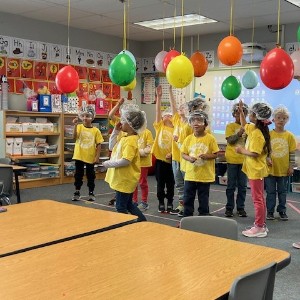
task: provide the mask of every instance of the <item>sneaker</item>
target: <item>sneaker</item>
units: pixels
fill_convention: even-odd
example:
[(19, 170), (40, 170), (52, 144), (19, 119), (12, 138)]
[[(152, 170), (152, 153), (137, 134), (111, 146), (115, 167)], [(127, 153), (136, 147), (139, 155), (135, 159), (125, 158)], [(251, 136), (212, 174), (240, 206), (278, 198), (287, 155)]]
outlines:
[(173, 209), (173, 205), (167, 205), (167, 213), (171, 214), (172, 215), (178, 215), (178, 212), (177, 211)]
[(149, 210), (149, 204), (145, 202), (141, 202), (137, 207), (141, 210), (146, 211), (148, 208)]
[(269, 220), (275, 220), (274, 213), (272, 212), (268, 212), (267, 215), (266, 219)]
[(79, 201), (80, 199), (80, 192), (79, 191), (75, 191), (73, 197), (72, 196), (72, 201)]
[(245, 210), (244, 209), (240, 209), (239, 211), (238, 209), (238, 216), (241, 217), (247, 217), (247, 214)]
[(300, 242), (296, 243), (293, 243), (292, 246), (297, 249), (300, 249)]
[(108, 203), (108, 205), (113, 206), (114, 206), (114, 205), (116, 201), (116, 199), (115, 198), (111, 199)]
[(184, 211), (182, 211), (178, 213), (177, 216), (180, 217), (184, 217)]
[(176, 214), (177, 214), (181, 212), (183, 212), (184, 208), (183, 204), (179, 203), (179, 204), (175, 210)]
[(227, 208), (224, 215), (227, 217), (233, 217), (233, 211), (228, 209)]
[(1, 206), (0, 209), (0, 213), (5, 212), (8, 210), (6, 208)]
[(250, 229), (243, 231), (242, 232), (243, 235), (247, 237), (260, 237), (258, 238), (266, 237), (267, 235), (267, 231), (265, 227), (258, 227), (254, 225)]
[(163, 204), (159, 204), (158, 211), (158, 212), (163, 213), (165, 212), (165, 205)]
[(288, 219), (288, 215), (287, 217), (286, 212), (279, 212), (280, 218), (282, 221), (287, 221)]
[(91, 201), (92, 202), (96, 200), (95, 196), (93, 192), (89, 192), (88, 202), (89, 201)]

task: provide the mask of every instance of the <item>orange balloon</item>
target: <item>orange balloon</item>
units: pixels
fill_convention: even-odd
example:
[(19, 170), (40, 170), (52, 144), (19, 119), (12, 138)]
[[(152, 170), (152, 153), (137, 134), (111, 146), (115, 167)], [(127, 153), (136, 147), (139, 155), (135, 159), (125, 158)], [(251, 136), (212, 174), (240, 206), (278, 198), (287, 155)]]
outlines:
[(224, 64), (228, 66), (230, 66), (234, 65), (238, 62), (239, 62), (242, 57), (243, 53), (243, 51), (241, 43), (236, 37), (232, 36), (227, 36), (219, 43), (217, 54), (220, 61)]
[(208, 62), (204, 55), (201, 52), (197, 51), (194, 53), (193, 53), (190, 59), (194, 68), (194, 75), (195, 77), (199, 77), (203, 76), (206, 72), (208, 68)]

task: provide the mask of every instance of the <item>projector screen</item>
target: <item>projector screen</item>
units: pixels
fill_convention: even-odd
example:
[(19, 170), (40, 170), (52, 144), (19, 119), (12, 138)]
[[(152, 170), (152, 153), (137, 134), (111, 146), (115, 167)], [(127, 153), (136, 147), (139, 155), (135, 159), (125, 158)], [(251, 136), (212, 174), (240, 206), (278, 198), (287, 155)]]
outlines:
[[(266, 102), (270, 104), (273, 109), (280, 105), (286, 106), (290, 113), (290, 119), (286, 127), (286, 129), (292, 132), (296, 137), (299, 142), (300, 140), (300, 81), (293, 79), (291, 83), (286, 88), (279, 90), (272, 90), (266, 87), (260, 80), (258, 68), (253, 69), (259, 77), (259, 82), (257, 87), (251, 90), (246, 89), (242, 86), (242, 91), (240, 96), (238, 99), (231, 101), (223, 97), (221, 90), (222, 82), (231, 74), (235, 76), (242, 82), (242, 78), (248, 69), (243, 69), (210, 71), (206, 73), (203, 77), (196, 79), (195, 92), (204, 94), (210, 105), (210, 127), (212, 132), (216, 137), (219, 142), (225, 142), (225, 129), (227, 124), (234, 121), (231, 112), (232, 105), (242, 99), (246, 104), (251, 105), (251, 103), (260, 102)], [(274, 126), (273, 124), (269, 128), (273, 130)]]

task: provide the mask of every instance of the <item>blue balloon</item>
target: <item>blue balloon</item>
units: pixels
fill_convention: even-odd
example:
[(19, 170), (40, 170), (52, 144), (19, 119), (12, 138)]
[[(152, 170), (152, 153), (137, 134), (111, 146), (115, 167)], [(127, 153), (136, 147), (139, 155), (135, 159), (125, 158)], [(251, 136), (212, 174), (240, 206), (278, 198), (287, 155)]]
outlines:
[(130, 57), (136, 67), (136, 60), (134, 56), (130, 51), (126, 50), (122, 50), (119, 54), (126, 54)]
[(248, 70), (244, 75), (242, 78), (242, 82), (243, 86), (247, 89), (252, 89), (256, 87), (258, 83), (258, 77), (256, 73), (252, 70)]

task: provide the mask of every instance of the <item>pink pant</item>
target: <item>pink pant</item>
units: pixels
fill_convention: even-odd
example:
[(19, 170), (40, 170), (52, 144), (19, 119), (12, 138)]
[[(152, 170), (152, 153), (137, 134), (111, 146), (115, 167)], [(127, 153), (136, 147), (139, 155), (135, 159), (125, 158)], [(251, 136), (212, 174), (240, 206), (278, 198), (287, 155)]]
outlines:
[[(148, 191), (149, 191), (147, 178), (148, 174), (148, 167), (141, 167), (141, 175), (139, 180), (139, 184), (141, 189), (141, 199), (142, 201), (147, 203), (148, 199)], [(137, 203), (138, 201), (138, 185), (133, 194), (133, 202)]]
[(262, 179), (258, 179), (252, 180), (254, 179), (249, 179), (250, 189), (251, 187), (251, 193), (254, 205), (255, 215), (255, 225), (259, 227), (263, 227), (265, 225), (266, 217), (266, 202), (264, 196), (264, 180)]

